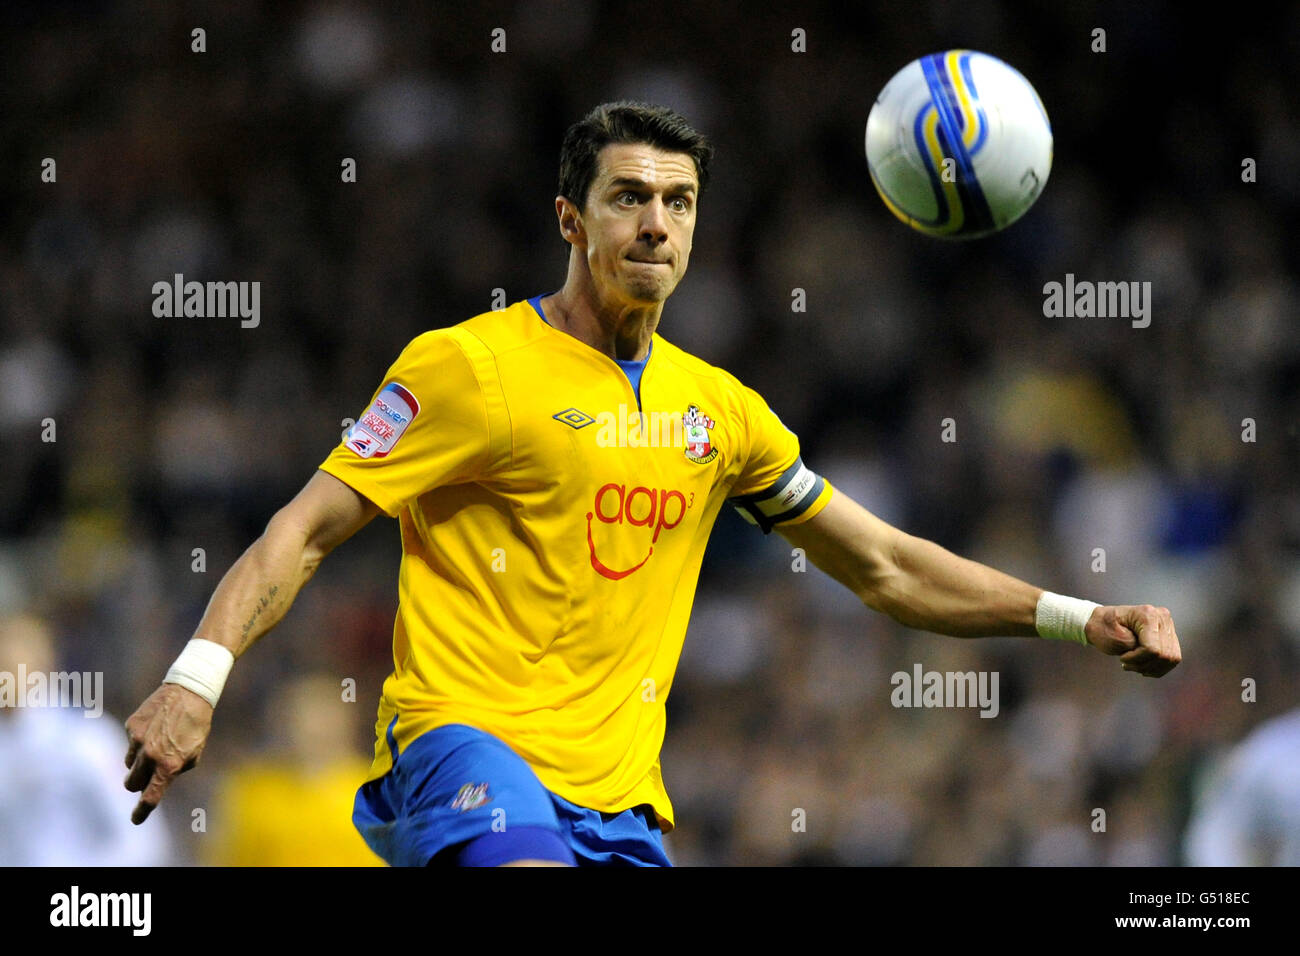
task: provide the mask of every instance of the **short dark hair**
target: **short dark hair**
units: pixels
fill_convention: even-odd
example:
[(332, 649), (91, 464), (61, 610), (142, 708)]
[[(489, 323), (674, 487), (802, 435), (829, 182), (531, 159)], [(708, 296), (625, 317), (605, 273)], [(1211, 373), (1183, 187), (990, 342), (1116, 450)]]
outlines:
[(701, 194), (707, 182), (714, 148), (704, 136), (691, 127), (684, 117), (669, 108), (628, 100), (599, 104), (582, 119), (567, 130), (561, 147), (559, 178), (559, 193), (574, 202), (581, 211), (585, 211), (587, 194), (596, 175), (598, 153), (609, 143), (643, 143), (666, 151), (688, 153), (694, 161)]

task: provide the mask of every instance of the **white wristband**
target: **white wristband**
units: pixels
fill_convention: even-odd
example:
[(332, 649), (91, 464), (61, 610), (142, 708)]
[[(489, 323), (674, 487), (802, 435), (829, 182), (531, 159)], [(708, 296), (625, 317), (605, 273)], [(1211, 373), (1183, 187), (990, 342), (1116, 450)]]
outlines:
[(229, 649), (211, 640), (191, 639), (165, 676), (163, 683), (177, 684), (190, 690), (202, 697), (215, 707), (234, 662), (234, 656)]
[(1036, 629), (1041, 638), (1073, 641), (1086, 645), (1085, 625), (1099, 604), (1050, 592), (1044, 591), (1036, 606)]

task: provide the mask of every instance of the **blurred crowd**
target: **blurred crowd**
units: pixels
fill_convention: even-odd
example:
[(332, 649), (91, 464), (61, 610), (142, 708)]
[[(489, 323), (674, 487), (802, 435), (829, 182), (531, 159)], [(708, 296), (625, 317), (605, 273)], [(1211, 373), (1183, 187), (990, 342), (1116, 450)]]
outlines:
[[(664, 311), (660, 334), (753, 385), (800, 438), (805, 462), (889, 523), (1049, 589), (1105, 603), (1151, 603), (1172, 609), (1185, 662), (1155, 682), (1081, 647), (1019, 639), (963, 641), (903, 629), (730, 513), (717, 522), (670, 708), (662, 771), (680, 821), (666, 845), (677, 864), (1173, 864), (1191, 862), (1184, 836), (1231, 746), (1300, 702), (1299, 251), (1285, 239), (1300, 225), (1299, 7), (1286, 20), (1185, 18), (1171, 5), (870, 4), (852, 13), (830, 3), (732, 13), (705, 5), (664, 17), (627, 2), (484, 3), (466, 8), (240, 1), (222, 4), (58, 3), (0, 11), (9, 69), (0, 97), (4, 216), (0, 235), (0, 616), (41, 622), (61, 668), (105, 673), (106, 721), (119, 725), (152, 690), (192, 632), (219, 577), (324, 458), (409, 338), (490, 309), (497, 288), (511, 301), (560, 288), (568, 256), (553, 211), (562, 131), (600, 101), (629, 97), (675, 107), (717, 144), (713, 185), (703, 193), (689, 272)], [(389, 671), (399, 545), (396, 525), (381, 518), (330, 557), (283, 622), (234, 668), (201, 767), (175, 783), (154, 826), (170, 836), (155, 858), (178, 864), (291, 860), (254, 807), (295, 806), (293, 793), (321, 793), (319, 819), (345, 814), (367, 763), (380, 684)], [(914, 236), (875, 197), (862, 156), (863, 125), (877, 90), (909, 59), (959, 45), (999, 55), (1032, 79), (1055, 126), (1055, 166), (1039, 204), (1006, 234), (968, 244)], [(1065, 278), (1152, 282), (1152, 323), (1043, 316), (1043, 285)], [(1000, 711), (893, 708), (891, 674), (924, 670), (999, 672)], [(155, 317), (152, 285), (185, 279), (261, 282), (261, 321)], [(0, 800), (0, 863), (19, 862), (13, 835), (30, 827), (17, 800)], [(335, 861), (363, 860), (342, 833)], [(793, 29), (806, 30), (807, 53), (790, 49)], [(1093, 28), (1106, 28), (1106, 52), (1093, 52)], [(113, 794), (125, 820), (136, 797)]]

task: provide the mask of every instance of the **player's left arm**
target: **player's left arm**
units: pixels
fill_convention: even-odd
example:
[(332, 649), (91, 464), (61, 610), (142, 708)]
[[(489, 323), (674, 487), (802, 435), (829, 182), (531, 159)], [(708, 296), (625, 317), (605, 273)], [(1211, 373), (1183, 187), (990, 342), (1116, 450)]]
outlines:
[[(796, 524), (777, 524), (775, 528), (793, 545), (800, 548), (814, 564), (850, 589), (863, 603), (909, 627), (957, 637), (1010, 636), (1039, 636), (1036, 622), (1039, 600), (1045, 591), (997, 570), (958, 556), (936, 544), (892, 527), (836, 488), (828, 503), (811, 518)], [(1083, 627), (1087, 643), (1106, 654), (1120, 656), (1124, 669), (1157, 678), (1180, 663), (1181, 653), (1170, 612), (1161, 606), (1097, 606)]]

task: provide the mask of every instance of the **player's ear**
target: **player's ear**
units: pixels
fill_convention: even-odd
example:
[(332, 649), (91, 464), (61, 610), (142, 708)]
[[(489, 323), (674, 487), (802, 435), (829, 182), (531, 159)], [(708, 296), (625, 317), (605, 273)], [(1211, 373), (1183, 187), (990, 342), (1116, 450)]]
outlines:
[(568, 242), (572, 243), (580, 239), (584, 233), (580, 214), (572, 202), (562, 195), (558, 195), (556, 199), (556, 208), (562, 237)]

